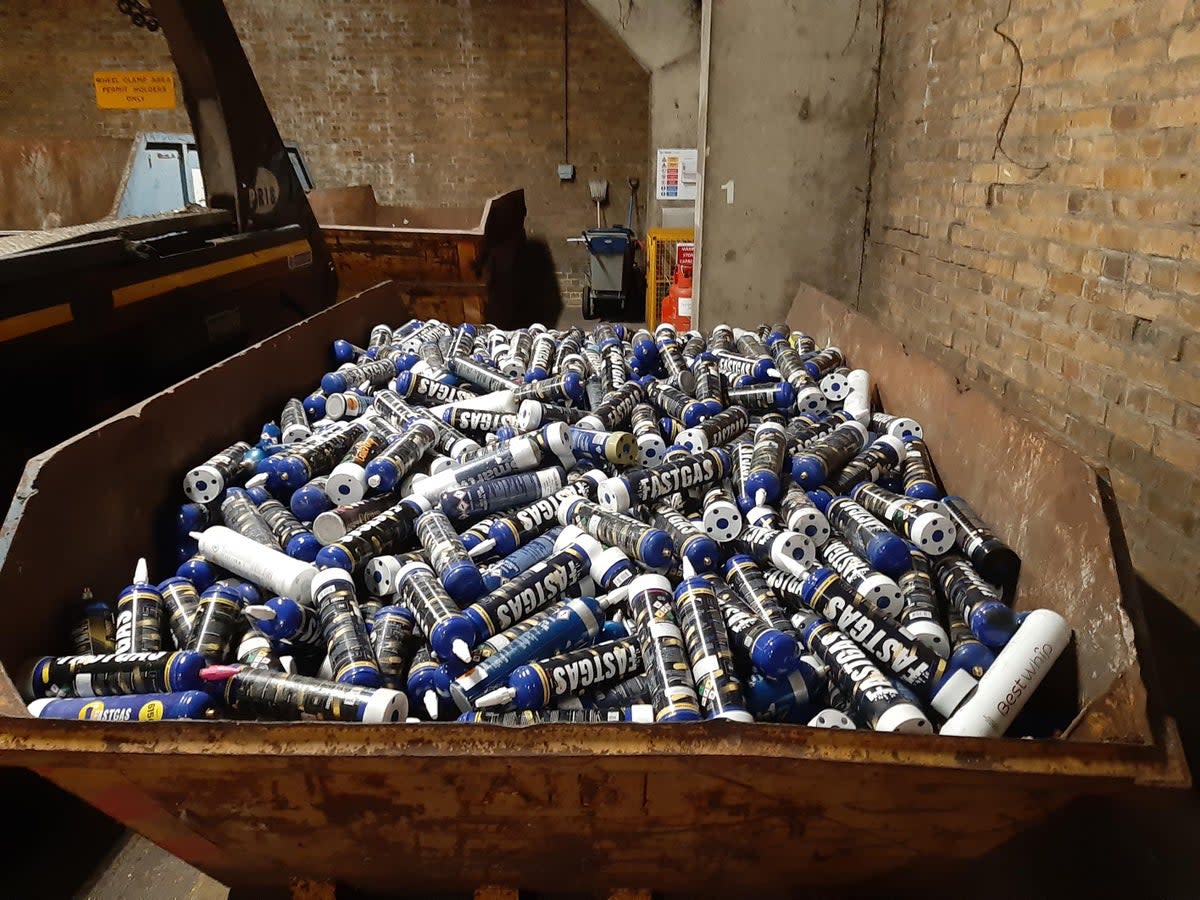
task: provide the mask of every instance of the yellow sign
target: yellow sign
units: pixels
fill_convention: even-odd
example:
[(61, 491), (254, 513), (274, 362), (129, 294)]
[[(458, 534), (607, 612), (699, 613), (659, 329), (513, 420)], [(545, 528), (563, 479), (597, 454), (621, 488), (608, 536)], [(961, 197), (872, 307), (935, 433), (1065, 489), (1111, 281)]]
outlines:
[(176, 107), (176, 98), (173, 72), (168, 71), (101, 71), (93, 73), (97, 106), (102, 109), (169, 109)]

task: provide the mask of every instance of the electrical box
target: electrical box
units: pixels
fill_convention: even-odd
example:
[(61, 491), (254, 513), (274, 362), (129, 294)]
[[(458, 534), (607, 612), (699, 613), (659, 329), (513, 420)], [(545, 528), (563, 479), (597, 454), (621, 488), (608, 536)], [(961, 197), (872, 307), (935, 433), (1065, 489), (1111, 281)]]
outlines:
[(560, 164), (557, 168), (558, 177), (564, 182), (572, 182), (575, 177), (575, 166), (572, 164)]

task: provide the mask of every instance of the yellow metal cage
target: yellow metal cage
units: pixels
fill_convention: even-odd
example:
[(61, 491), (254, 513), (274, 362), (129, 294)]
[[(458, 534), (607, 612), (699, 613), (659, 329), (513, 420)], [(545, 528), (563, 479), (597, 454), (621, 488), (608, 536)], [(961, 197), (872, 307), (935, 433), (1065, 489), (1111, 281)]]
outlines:
[(652, 228), (647, 230), (647, 242), (646, 307), (645, 314), (648, 329), (654, 329), (661, 320), (662, 303), (670, 288), (677, 256), (679, 244), (694, 243), (694, 228)]

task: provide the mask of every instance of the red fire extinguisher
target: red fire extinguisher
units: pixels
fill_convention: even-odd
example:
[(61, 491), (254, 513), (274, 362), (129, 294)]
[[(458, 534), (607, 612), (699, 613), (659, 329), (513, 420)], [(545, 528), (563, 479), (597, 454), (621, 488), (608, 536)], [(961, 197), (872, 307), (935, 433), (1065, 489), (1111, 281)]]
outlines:
[(679, 265), (675, 270), (672, 283), (662, 304), (661, 321), (672, 325), (678, 334), (692, 329), (692, 267)]

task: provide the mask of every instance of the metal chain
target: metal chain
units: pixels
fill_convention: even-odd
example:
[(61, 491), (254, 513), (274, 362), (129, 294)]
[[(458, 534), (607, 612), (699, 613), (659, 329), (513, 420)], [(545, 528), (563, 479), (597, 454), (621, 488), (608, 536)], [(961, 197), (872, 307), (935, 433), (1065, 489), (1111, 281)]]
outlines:
[(129, 17), (133, 26), (146, 29), (151, 32), (156, 32), (159, 28), (159, 21), (150, 7), (136, 0), (118, 0), (117, 5), (120, 12)]

